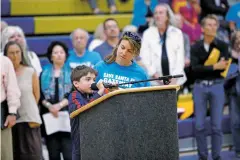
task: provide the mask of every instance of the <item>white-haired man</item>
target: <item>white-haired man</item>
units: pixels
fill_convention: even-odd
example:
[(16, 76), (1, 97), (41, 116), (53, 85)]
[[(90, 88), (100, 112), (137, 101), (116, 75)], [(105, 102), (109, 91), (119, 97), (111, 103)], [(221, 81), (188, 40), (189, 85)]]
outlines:
[(77, 28), (70, 35), (72, 42), (74, 48), (73, 49), (69, 51), (69, 55), (70, 55), (67, 61), (67, 63), (72, 69), (80, 65), (85, 65), (90, 67), (94, 67), (95, 64), (102, 60), (100, 55), (96, 52), (92, 52), (87, 50), (87, 44), (89, 37), (88, 32), (82, 29), (78, 28)]

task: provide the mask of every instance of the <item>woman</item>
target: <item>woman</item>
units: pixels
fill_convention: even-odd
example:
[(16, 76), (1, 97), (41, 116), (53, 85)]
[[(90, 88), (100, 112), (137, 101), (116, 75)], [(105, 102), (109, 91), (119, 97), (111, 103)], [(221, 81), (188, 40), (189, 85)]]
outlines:
[[(237, 158), (240, 158), (240, 98), (239, 100), (240, 92), (240, 76), (239, 74), (235, 81), (235, 83), (231, 89), (230, 90), (230, 107), (231, 123), (233, 139), (235, 152)], [(238, 71), (240, 71), (240, 65), (239, 60), (240, 62), (240, 31), (237, 31), (233, 33), (231, 42), (232, 46), (232, 51), (231, 51), (233, 62), (233, 63), (238, 64)]]
[[(113, 83), (117, 84), (130, 82), (132, 81), (145, 80), (148, 78), (146, 74), (142, 68), (133, 60), (135, 57), (139, 55), (139, 53), (141, 45), (141, 40), (139, 36), (135, 33), (130, 32), (126, 32), (120, 40), (116, 48), (114, 49), (112, 54), (106, 57), (104, 61), (98, 63), (95, 67), (95, 68), (98, 72), (97, 80), (103, 79), (102, 80), (106, 83)], [(143, 83), (129, 84), (119, 86), (122, 88), (130, 88), (143, 87), (150, 86), (150, 83), (146, 82), (141, 82)]]
[(40, 128), (41, 120), (39, 112), (39, 109), (37, 105), (40, 97), (39, 82), (37, 75), (33, 68), (29, 67), (23, 63), (23, 51), (20, 45), (17, 42), (11, 41), (5, 45), (4, 51), (4, 55), (8, 57), (12, 61), (16, 74), (18, 83), (21, 93), (20, 101), (21, 105), (18, 111), (19, 117), (16, 122), (16, 125), (12, 128), (13, 141), (13, 145), (14, 159), (17, 160), (41, 160), (41, 139)]
[[(185, 75), (184, 70), (184, 47), (183, 36), (182, 31), (172, 25), (176, 23), (173, 13), (170, 8), (167, 4), (160, 4), (156, 6), (154, 13), (154, 21), (155, 25), (148, 28), (143, 34), (141, 51), (140, 52), (140, 56), (144, 65), (147, 69), (148, 75), (153, 78), (157, 78), (161, 76), (172, 75), (183, 74)], [(171, 84), (175, 84), (182, 85), (186, 80), (185, 76), (183, 78), (173, 79), (171, 80)], [(157, 85), (162, 85), (162, 82), (156, 81), (152, 84)]]
[(16, 26), (9, 26), (3, 30), (2, 35), (2, 39), (1, 44), (2, 42), (2, 48), (4, 48), (6, 44), (10, 41), (14, 41), (20, 44), (20, 45), (23, 50), (23, 59), (24, 63), (25, 63), (29, 66), (34, 68), (37, 73), (38, 77), (39, 76), (42, 70), (42, 68), (38, 57), (35, 52), (31, 51), (28, 50), (27, 43), (24, 34), (23, 30), (20, 27)]
[(100, 45), (106, 40), (106, 36), (104, 32), (103, 23), (100, 23), (95, 30), (94, 34), (94, 38), (90, 43), (88, 49), (89, 51), (93, 51), (94, 49)]
[(197, 41), (200, 40), (201, 34), (201, 27), (198, 21), (198, 18), (200, 14), (201, 10), (201, 8), (197, 0), (187, 0), (187, 2), (186, 6), (184, 6), (180, 7), (179, 13), (181, 14), (184, 20), (184, 22), (181, 28), (181, 30), (189, 36), (192, 45), (193, 44)]
[[(63, 96), (70, 91), (72, 86), (70, 78), (71, 72), (70, 68), (64, 64), (68, 56), (68, 50), (64, 43), (57, 41), (53, 41), (48, 48), (47, 54), (48, 58), (51, 63), (44, 68), (40, 78), (41, 82), (41, 102), (43, 106), (41, 109), (42, 114), (51, 113), (55, 118), (62, 116), (67, 113), (68, 108), (67, 110), (68, 100)], [(49, 154), (49, 160), (60, 160), (60, 153), (62, 153), (65, 160), (71, 160), (71, 137), (70, 132), (64, 127), (65, 132), (61, 131), (56, 132), (47, 134), (43, 126), (43, 133), (42, 133), (45, 138)], [(45, 118), (44, 121), (44, 126), (46, 126), (48, 122)], [(66, 120), (69, 120), (69, 115), (67, 115)], [(69, 126), (70, 128), (70, 121)]]

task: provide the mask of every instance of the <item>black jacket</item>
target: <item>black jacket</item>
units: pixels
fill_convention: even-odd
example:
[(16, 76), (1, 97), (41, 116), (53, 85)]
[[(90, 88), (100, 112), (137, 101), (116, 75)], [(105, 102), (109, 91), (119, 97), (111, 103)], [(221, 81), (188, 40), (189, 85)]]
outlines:
[(224, 70), (213, 70), (213, 66), (204, 66), (204, 64), (211, 52), (213, 48), (217, 48), (220, 52), (219, 60), (223, 57), (227, 60), (229, 56), (228, 47), (228, 45), (224, 42), (220, 40), (216, 39), (210, 44), (210, 47), (208, 52), (207, 52), (204, 47), (204, 43), (203, 40), (197, 41), (191, 48), (191, 65), (194, 77), (196, 78), (194, 79), (207, 80), (212, 80), (220, 78), (224, 78), (219, 74)]

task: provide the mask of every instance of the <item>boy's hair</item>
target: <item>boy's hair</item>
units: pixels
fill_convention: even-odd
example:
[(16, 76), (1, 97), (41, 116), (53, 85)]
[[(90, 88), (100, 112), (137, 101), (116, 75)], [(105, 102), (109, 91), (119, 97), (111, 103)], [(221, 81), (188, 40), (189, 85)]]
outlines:
[(71, 81), (73, 84), (73, 81), (78, 81), (84, 76), (88, 75), (88, 73), (91, 73), (96, 75), (97, 77), (97, 73), (93, 68), (83, 65), (79, 65), (81, 66), (76, 66), (78, 67), (74, 68), (71, 74)]

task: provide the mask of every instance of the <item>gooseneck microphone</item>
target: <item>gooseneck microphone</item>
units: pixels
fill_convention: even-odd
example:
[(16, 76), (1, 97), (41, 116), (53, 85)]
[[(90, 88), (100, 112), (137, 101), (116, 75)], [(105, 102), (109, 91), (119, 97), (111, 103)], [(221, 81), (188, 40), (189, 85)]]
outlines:
[[(163, 80), (164, 85), (168, 85), (170, 83), (170, 79), (175, 78), (180, 78), (184, 76), (183, 74), (178, 74), (180, 75), (169, 75), (156, 78), (144, 80), (137, 81), (133, 81), (129, 82), (116, 84), (106, 83), (103, 82), (104, 87), (107, 88), (112, 88), (127, 84), (132, 84), (145, 82), (159, 80)], [(93, 90), (98, 90), (97, 83), (92, 83), (91, 88)]]
[[(104, 87), (107, 88), (111, 88), (118, 87), (119, 84), (115, 84), (105, 83), (103, 82)], [(92, 83), (91, 85), (91, 89), (94, 90), (98, 90), (97, 83)]]

